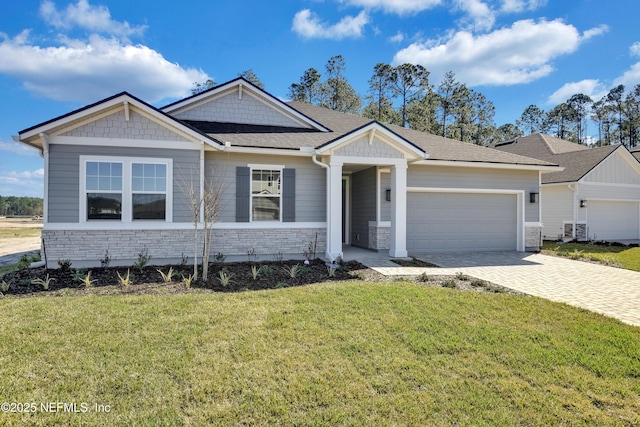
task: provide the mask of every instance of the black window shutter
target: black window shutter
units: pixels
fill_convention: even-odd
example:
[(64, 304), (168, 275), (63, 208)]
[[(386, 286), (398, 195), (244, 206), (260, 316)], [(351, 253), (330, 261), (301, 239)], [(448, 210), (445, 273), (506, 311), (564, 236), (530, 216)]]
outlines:
[(285, 168), (283, 171), (283, 183), (282, 206), (282, 222), (295, 222), (295, 169)]
[(250, 198), (251, 184), (250, 167), (236, 167), (236, 222), (250, 222)]

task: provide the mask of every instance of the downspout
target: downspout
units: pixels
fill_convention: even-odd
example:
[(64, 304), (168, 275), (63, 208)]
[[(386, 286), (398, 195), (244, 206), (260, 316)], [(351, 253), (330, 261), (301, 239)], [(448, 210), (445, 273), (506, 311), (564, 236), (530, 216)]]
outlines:
[[(44, 160), (44, 164), (43, 201), (43, 225), (46, 229), (48, 222), (48, 185), (49, 179), (48, 175), (49, 169), (49, 146), (48, 135), (44, 133), (39, 133), (42, 141), (42, 148), (41, 153)], [(41, 236), (42, 256), (44, 261), (44, 265), (47, 266), (47, 261), (45, 243), (43, 238)]]
[[(200, 162), (199, 185), (199, 196), (200, 200), (203, 200), (205, 189), (205, 142), (201, 140), (200, 145)], [(204, 203), (200, 203), (200, 221), (204, 222)]]
[[(322, 162), (317, 159), (317, 153), (314, 149), (311, 160), (312, 159), (313, 163), (325, 169), (326, 171), (326, 221), (327, 225), (326, 230), (326, 241), (325, 245), (328, 245), (328, 239), (330, 234), (331, 220), (331, 207), (330, 184), (330, 166)], [(327, 249), (324, 251), (328, 253)]]

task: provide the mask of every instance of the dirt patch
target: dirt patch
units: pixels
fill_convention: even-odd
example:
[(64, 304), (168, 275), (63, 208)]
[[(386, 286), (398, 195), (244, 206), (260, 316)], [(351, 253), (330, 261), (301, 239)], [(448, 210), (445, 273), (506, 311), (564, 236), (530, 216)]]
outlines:
[[(42, 220), (33, 220), (30, 218), (12, 218), (0, 217), (0, 229), (2, 229), (2, 233), (0, 233), (0, 256), (1, 256), (41, 249), (41, 238), (39, 232), (35, 235), (29, 235), (25, 236), (24, 229), (42, 230), (43, 225)], [(16, 233), (11, 233), (11, 230), (16, 230)]]
[(42, 219), (35, 220), (30, 218), (0, 217), (0, 228), (43, 228), (43, 223)]

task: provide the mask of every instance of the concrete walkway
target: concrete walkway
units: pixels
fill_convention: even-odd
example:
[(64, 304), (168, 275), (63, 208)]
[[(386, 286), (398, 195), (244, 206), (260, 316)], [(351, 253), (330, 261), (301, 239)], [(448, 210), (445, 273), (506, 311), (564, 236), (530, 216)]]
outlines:
[(387, 258), (374, 253), (364, 254), (358, 260), (369, 267), (385, 275), (416, 275), (424, 273), (438, 275), (447, 275), (459, 272), (528, 294), (580, 307), (615, 318), (632, 325), (640, 326), (640, 273), (622, 269), (546, 255), (516, 252), (493, 252), (475, 253), (424, 254), (415, 257), (444, 268), (408, 268), (400, 267)]

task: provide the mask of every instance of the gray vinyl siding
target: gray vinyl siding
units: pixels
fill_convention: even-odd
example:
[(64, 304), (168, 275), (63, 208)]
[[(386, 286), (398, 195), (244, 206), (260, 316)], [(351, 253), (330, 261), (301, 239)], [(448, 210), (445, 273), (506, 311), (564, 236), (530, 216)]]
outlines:
[(387, 201), (386, 196), (386, 190), (391, 188), (391, 173), (382, 172), (380, 179), (380, 199), (381, 207), (380, 205), (381, 216), (380, 221), (391, 221), (391, 201)]
[(369, 248), (369, 221), (376, 221), (376, 168), (372, 167), (362, 171), (355, 173), (351, 176), (351, 245)]
[(562, 236), (564, 231), (563, 222), (568, 221), (573, 222), (573, 209), (572, 207), (574, 198), (573, 193), (567, 186), (543, 186), (540, 198), (542, 212), (543, 234), (543, 238), (554, 240)]
[(513, 190), (524, 190), (525, 206), (525, 222), (539, 222), (539, 203), (529, 203), (529, 192), (539, 192), (539, 171), (522, 171), (497, 169), (475, 168), (411, 165), (408, 170), (407, 186), (412, 187), (455, 188)]
[[(181, 181), (188, 180), (193, 176), (197, 181), (199, 174), (199, 150), (154, 149), (126, 147), (86, 146), (51, 144), (49, 158), (48, 207), (49, 205), (48, 221), (54, 223), (79, 223), (80, 155), (136, 157), (173, 159), (173, 222), (191, 222), (192, 213), (189, 208), (189, 200), (182, 188)], [(196, 182), (197, 189), (200, 183)]]
[(280, 165), (289, 168), (295, 169), (295, 222), (324, 222), (326, 217), (326, 173), (324, 169), (314, 164), (309, 157), (248, 154), (217, 152), (207, 152), (206, 157), (206, 163), (205, 168), (208, 180), (213, 173), (213, 179), (217, 181), (222, 180), (222, 195), (220, 205), (220, 213), (217, 219), (218, 222), (236, 222), (236, 167), (246, 167), (250, 164)]

